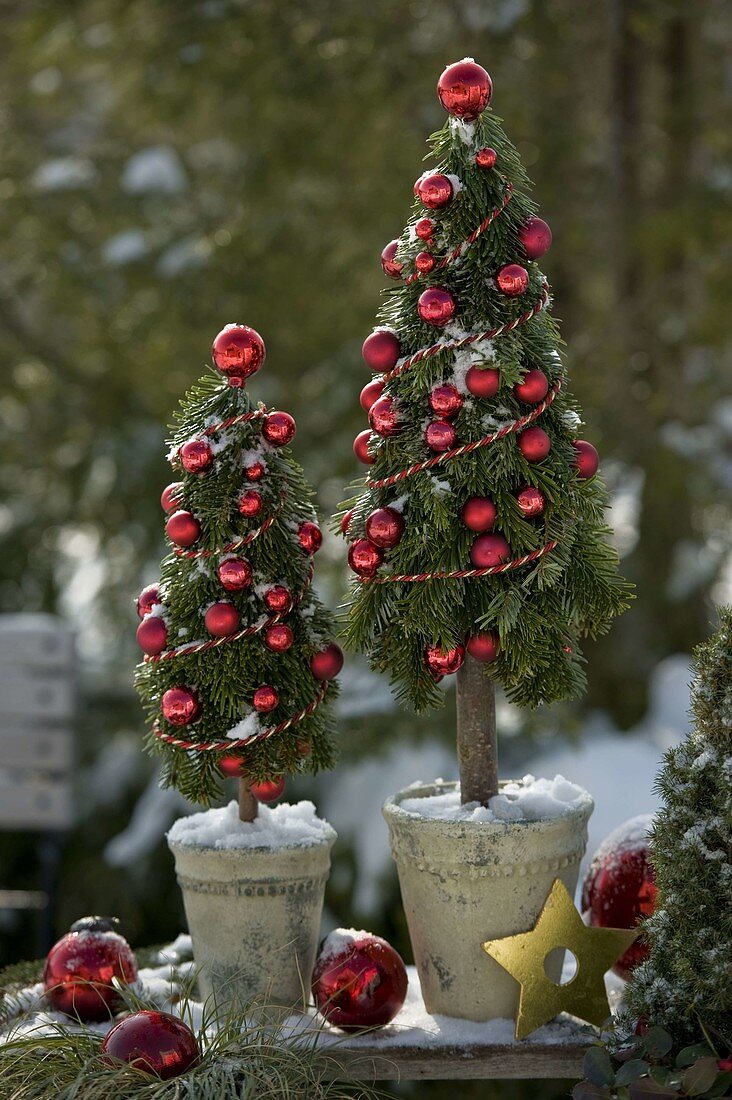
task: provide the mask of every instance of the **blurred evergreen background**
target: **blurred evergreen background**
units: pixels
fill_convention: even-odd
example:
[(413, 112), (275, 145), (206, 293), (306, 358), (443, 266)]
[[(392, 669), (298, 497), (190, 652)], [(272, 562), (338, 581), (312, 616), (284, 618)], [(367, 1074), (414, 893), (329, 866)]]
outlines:
[[(136, 657), (134, 595), (154, 578), (163, 547), (159, 491), (171, 478), (164, 456), (165, 425), (181, 393), (202, 371), (214, 335), (227, 321), (245, 321), (265, 336), (269, 359), (251, 386), (257, 397), (293, 412), (299, 424), (294, 450), (319, 492), (321, 516), (331, 513), (356, 469), (350, 443), (365, 423), (357, 395), (367, 376), (358, 355), (384, 285), (378, 253), (405, 223), (427, 136), (445, 121), (433, 89), (445, 64), (471, 54), (490, 71), (494, 103), (535, 182), (537, 198), (555, 236), (543, 265), (555, 292), (574, 386), (613, 493), (612, 515), (625, 573), (638, 585), (638, 600), (605, 641), (588, 648), (590, 689), (585, 705), (533, 716), (504, 712), (504, 772), (521, 772), (526, 755), (557, 738), (571, 739), (598, 716), (615, 731), (637, 726), (649, 710), (649, 692), (666, 693), (655, 672), (670, 655), (684, 654), (707, 633), (715, 602), (729, 599), (732, 465), (730, 128), (732, 9), (720, 0), (602, 0), (582, 6), (568, 0), (300, 0), (296, 5), (267, 0), (85, 0), (3, 4), (0, 84), (0, 414), (2, 445), (0, 533), (2, 611), (54, 610), (75, 625), (83, 673), (79, 726), (78, 825), (65, 847), (56, 929), (85, 912), (117, 912), (134, 944), (171, 939), (183, 925), (182, 909), (162, 833), (184, 806), (156, 790), (152, 764), (140, 752), (141, 721), (130, 683)], [(411, 753), (405, 779), (430, 777), (451, 758), (452, 704), (438, 718), (418, 719), (392, 708), (387, 691), (351, 660), (344, 685), (341, 770), (317, 784), (296, 782), (291, 793), (323, 799), (332, 818), (355, 788), (370, 807), (369, 829), (378, 830), (378, 780), (397, 745)], [(328, 898), (332, 922), (371, 926), (409, 954), (394, 879), (353, 824), (338, 853)], [(0, 838), (0, 885), (34, 886), (34, 843), (16, 836)], [(22, 914), (0, 913), (0, 963), (33, 953), (33, 922)], [(331, 538), (318, 560), (323, 596), (336, 605), (346, 584), (342, 545)], [(465, 1096), (559, 1096), (546, 1085), (463, 1086)], [(438, 1085), (420, 1087), (419, 1096), (442, 1094)]]

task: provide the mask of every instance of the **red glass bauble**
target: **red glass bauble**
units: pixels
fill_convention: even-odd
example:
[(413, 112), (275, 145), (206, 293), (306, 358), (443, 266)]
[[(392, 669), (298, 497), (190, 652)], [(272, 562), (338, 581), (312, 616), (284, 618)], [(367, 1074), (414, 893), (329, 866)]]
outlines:
[(371, 371), (381, 373), (389, 372), (396, 364), (401, 354), (401, 345), (397, 334), (390, 329), (380, 328), (373, 331), (364, 341), (362, 347), (362, 358)]
[(112, 1028), (104, 1039), (101, 1048), (104, 1063), (120, 1062), (128, 1064), (137, 1070), (164, 1080), (180, 1076), (197, 1064), (200, 1058), (200, 1052), (194, 1032), (178, 1017), (161, 1011), (141, 1010), (124, 1017)]
[(195, 722), (200, 716), (202, 708), (197, 693), (186, 687), (180, 686), (168, 689), (163, 695), (161, 703), (161, 709), (163, 716), (172, 726), (184, 726)]
[(260, 493), (255, 490), (246, 490), (238, 497), (237, 507), (239, 514), (247, 518), (252, 518), (258, 515), (262, 511), (263, 505), (263, 501)]
[(165, 529), (168, 536), (174, 544), (182, 548), (190, 547), (200, 537), (201, 531), (200, 522), (193, 514), (185, 510), (180, 510), (173, 513), (166, 523)]
[(407, 992), (408, 982), (405, 965), (398, 953), (382, 938), (367, 933), (338, 929), (327, 937), (323, 943), (312, 975), (312, 991), (316, 1006), (331, 1025), (347, 1032), (383, 1026), (392, 1021), (404, 1004)]
[(310, 658), (310, 666), (313, 676), (319, 681), (330, 681), (338, 675), (343, 667), (344, 657), (342, 650), (336, 643), (331, 643)]
[(238, 387), (242, 386), (247, 378), (257, 372), (265, 361), (266, 351), (264, 341), (256, 331), (248, 326), (232, 324), (224, 327), (214, 340), (212, 354), (214, 364), (219, 371), (225, 375), (230, 385)]
[(273, 411), (266, 416), (261, 429), (263, 438), (273, 446), (278, 447), (286, 446), (291, 443), (296, 433), (296, 423), (293, 417), (285, 411)]
[(323, 539), (322, 531), (317, 524), (311, 521), (304, 521), (299, 525), (297, 533), (300, 545), (304, 552), (311, 555), (316, 553), (322, 545)]
[(528, 273), (525, 268), (518, 264), (513, 263), (505, 265), (499, 270), (496, 276), (496, 282), (499, 289), (503, 294), (512, 297), (520, 296), (528, 289), (529, 283), (529, 278)]
[(547, 433), (539, 427), (529, 427), (518, 435), (518, 446), (524, 457), (531, 463), (541, 462), (549, 453), (551, 449), (551, 441)]
[(368, 415), (371, 428), (379, 435), (386, 438), (395, 434), (399, 431), (400, 425), (396, 404), (392, 396), (382, 396), (372, 405)]
[(597, 471), (599, 464), (599, 456), (597, 451), (591, 443), (583, 440), (575, 440), (573, 443), (575, 454), (574, 464), (580, 479), (587, 479), (593, 476)]
[(537, 488), (533, 486), (525, 486), (517, 495), (516, 499), (520, 510), (526, 518), (534, 518), (543, 514), (546, 504), (546, 500), (544, 494)]
[(366, 535), (376, 546), (386, 549), (394, 548), (400, 541), (405, 529), (405, 522), (402, 514), (394, 508), (384, 507), (374, 510), (367, 518), (365, 524)]
[(268, 713), (275, 709), (279, 702), (279, 695), (274, 687), (267, 685), (263, 685), (256, 689), (252, 698), (252, 704), (255, 710), (261, 713)]
[(219, 757), (217, 764), (220, 770), (226, 777), (233, 778), (237, 778), (242, 776), (244, 771), (244, 763), (242, 757), (231, 754), (227, 754)]
[(255, 483), (261, 481), (266, 471), (264, 463), (256, 459), (244, 468), (244, 476), (247, 481), (251, 483)]
[[(648, 834), (652, 824), (652, 815), (641, 815), (627, 821), (612, 832), (600, 846), (594, 856), (584, 881), (582, 893), (582, 909), (585, 920), (592, 926), (634, 929), (639, 922), (654, 912), (657, 892), (649, 852)], [(633, 969), (648, 957), (649, 946), (642, 941), (636, 941), (613, 967), (614, 972), (627, 979)]]
[(500, 648), (498, 633), (491, 631), (481, 631), (469, 635), (466, 642), (466, 649), (469, 655), (480, 662), (489, 663), (496, 659)]
[(446, 174), (435, 172), (431, 172), (416, 181), (414, 187), (415, 193), (424, 206), (430, 209), (441, 209), (449, 205), (453, 198), (453, 185)]
[(417, 308), (419, 315), (424, 322), (436, 327), (443, 327), (452, 320), (456, 312), (456, 303), (454, 297), (447, 289), (439, 287), (430, 287), (421, 294), (417, 303)]
[(163, 491), (160, 500), (163, 511), (169, 514), (177, 509), (181, 500), (183, 492), (183, 482), (176, 481), (169, 484)]
[(232, 556), (225, 559), (218, 565), (217, 572), (219, 581), (225, 590), (231, 592), (239, 592), (252, 585), (253, 571), (251, 564), (245, 559), (237, 556)]
[(371, 453), (370, 446), (374, 438), (370, 429), (366, 429), (360, 432), (354, 440), (353, 449), (355, 455), (360, 462), (367, 465), (373, 465), (376, 460), (375, 456)]
[(362, 407), (367, 414), (373, 405), (382, 395), (385, 385), (381, 379), (375, 379), (365, 385), (361, 391), (359, 399)]
[(428, 447), (433, 451), (440, 453), (450, 450), (455, 444), (457, 436), (454, 427), (450, 422), (442, 420), (434, 421), (427, 425), (424, 432), (424, 439)]
[(418, 219), (414, 227), (416, 235), (422, 240), (428, 241), (432, 238), (435, 228), (434, 222), (429, 217), (423, 217)]
[(488, 106), (492, 93), (492, 84), (490, 76), (484, 68), (471, 59), (465, 59), (448, 66), (439, 78), (437, 89), (439, 99), (444, 109), (453, 116), (469, 121), (474, 121)]
[(159, 594), (159, 589), (157, 584), (152, 584), (147, 586), (142, 590), (137, 598), (136, 603), (138, 616), (142, 619), (150, 613), (153, 607), (161, 602)]
[(514, 393), (518, 400), (530, 404), (537, 404), (546, 397), (549, 387), (549, 382), (544, 372), (538, 369), (532, 369), (526, 372), (522, 381), (514, 386)]
[(529, 260), (536, 260), (546, 253), (552, 244), (552, 233), (548, 224), (539, 217), (532, 216), (521, 226), (518, 234), (525, 254)]
[(137, 980), (137, 966), (134, 954), (125, 939), (113, 930), (113, 925), (102, 918), (90, 918), (79, 922), (81, 930), (68, 932), (51, 949), (46, 959), (43, 976), (45, 995), (50, 1008), (83, 1022), (97, 1022), (109, 1019), (121, 1006), (121, 1000), (113, 985), (113, 978), (129, 985)]
[(478, 167), (485, 170), (491, 169), (495, 166), (497, 159), (497, 151), (490, 146), (486, 146), (477, 151), (475, 155), (475, 162)]
[(349, 529), (351, 520), (352, 520), (355, 509), (353, 508), (346, 511), (343, 515), (340, 522), (340, 528), (341, 534), (346, 535)]
[(381, 265), (385, 275), (391, 278), (400, 279), (404, 264), (395, 259), (399, 241), (395, 239), (388, 243), (383, 250), (381, 254)]
[(416, 270), (421, 274), (427, 274), (433, 270), (437, 262), (435, 257), (430, 251), (422, 251), (417, 254), (414, 262)]
[(285, 614), (292, 608), (292, 597), (289, 589), (283, 585), (276, 584), (267, 589), (264, 593), (263, 598), (265, 604), (272, 613), (279, 614)]
[(425, 663), (430, 672), (437, 676), (451, 675), (458, 671), (464, 662), (465, 650), (463, 645), (459, 644), (444, 651), (440, 646), (428, 647), (425, 651)]
[(287, 651), (292, 645), (294, 641), (294, 635), (292, 630), (287, 624), (279, 623), (273, 623), (264, 630), (263, 637), (265, 646), (273, 652), (280, 653)]
[(217, 601), (209, 607), (204, 616), (204, 624), (209, 633), (215, 637), (226, 637), (235, 633), (240, 625), (240, 615), (234, 605), (225, 601)]
[(481, 398), (489, 398), (496, 395), (500, 387), (500, 371), (493, 368), (482, 368), (476, 365), (472, 365), (467, 372), (465, 381), (467, 388), (472, 395)]
[(429, 404), (433, 412), (438, 416), (445, 419), (451, 419), (458, 414), (463, 404), (463, 399), (455, 386), (450, 383), (443, 383), (435, 387), (429, 394)]
[(474, 567), (479, 569), (496, 567), (510, 561), (512, 556), (511, 548), (504, 536), (496, 533), (485, 533), (477, 536), (470, 550), (470, 559)]
[(252, 784), (250, 789), (258, 801), (269, 803), (278, 800), (284, 792), (285, 788), (285, 781), (284, 777), (279, 777), (256, 784)]
[(461, 510), (461, 520), (466, 527), (477, 533), (489, 532), (493, 527), (497, 516), (497, 508), (491, 499), (484, 497), (471, 497), (463, 506)]
[(155, 615), (148, 615), (139, 625), (136, 632), (136, 641), (144, 653), (150, 656), (156, 656), (165, 649), (167, 642), (167, 629), (162, 617)]
[(383, 559), (383, 550), (366, 538), (362, 538), (355, 541), (348, 550), (348, 563), (353, 572), (363, 578), (370, 578), (375, 574)]
[(178, 457), (185, 471), (191, 474), (203, 473), (213, 464), (214, 454), (210, 444), (205, 440), (191, 440), (179, 447)]

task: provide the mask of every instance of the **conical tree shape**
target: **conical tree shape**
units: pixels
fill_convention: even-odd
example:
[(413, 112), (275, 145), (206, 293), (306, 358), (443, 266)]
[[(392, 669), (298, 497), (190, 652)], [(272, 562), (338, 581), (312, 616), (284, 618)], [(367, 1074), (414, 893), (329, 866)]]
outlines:
[(667, 753), (658, 784), (664, 802), (652, 826), (651, 853), (659, 895), (655, 913), (644, 924), (644, 935), (650, 943), (650, 957), (635, 972), (625, 995), (629, 1012), (668, 1029), (678, 1044), (702, 1040), (702, 1026), (723, 1052), (732, 1045), (732, 607), (722, 608), (718, 632), (695, 651), (692, 703), (694, 729), (684, 742)]
[(346, 504), (341, 526), (350, 543), (349, 562), (359, 577), (352, 587), (348, 633), (349, 645), (368, 654), (374, 669), (388, 672), (398, 695), (422, 710), (443, 703), (436, 679), (459, 668), (458, 703), (475, 772), (490, 767), (491, 678), (503, 685), (512, 701), (529, 706), (579, 696), (586, 685), (580, 639), (604, 632), (629, 598), (603, 516), (607, 499), (592, 446), (577, 439), (581, 414), (570, 394), (546, 282), (535, 260), (550, 246), (551, 233), (528, 196), (529, 181), (515, 149), (490, 107), (491, 78), (468, 58), (447, 69), (439, 84), (440, 98), (452, 117), (430, 141), (433, 168), (417, 180), (411, 217), (399, 240), (387, 246), (382, 256), (383, 271), (400, 284), (388, 292), (374, 333), (364, 342), (364, 360), (376, 374), (361, 400), (370, 410), (371, 438), (362, 433), (354, 447), (358, 456), (373, 463), (357, 497)]
[[(162, 562), (158, 584), (144, 591), (137, 606), (143, 618), (137, 637), (146, 654), (135, 681), (150, 720), (149, 747), (164, 757), (163, 783), (176, 786), (190, 800), (207, 803), (218, 794), (221, 774), (242, 776), (243, 806), (250, 784), (259, 784), (305, 768), (311, 771), (332, 766), (334, 756), (327, 711), (343, 656), (332, 642), (333, 626), (312, 588), (313, 557), (321, 542), (307, 483), (288, 446), (296, 430), (293, 418), (253, 403), (244, 384), (265, 358), (262, 338), (247, 326), (227, 326), (213, 344), (214, 369), (186, 393), (176, 418), (168, 457), (180, 480), (165, 490), (162, 498), (171, 550)], [(246, 815), (256, 812), (251, 798)]]

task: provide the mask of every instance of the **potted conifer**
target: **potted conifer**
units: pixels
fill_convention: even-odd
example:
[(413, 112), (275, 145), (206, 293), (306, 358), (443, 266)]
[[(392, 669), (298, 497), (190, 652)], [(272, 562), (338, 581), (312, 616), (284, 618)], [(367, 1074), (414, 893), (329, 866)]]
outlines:
[(162, 562), (159, 582), (145, 589), (137, 602), (141, 620), (136, 637), (146, 656), (138, 669), (137, 686), (150, 720), (149, 747), (163, 757), (163, 784), (176, 786), (189, 800), (207, 805), (219, 795), (222, 777), (239, 776), (239, 802), (179, 820), (168, 835), (183, 893), (203, 995), (214, 993), (220, 1002), (261, 998), (289, 1006), (300, 1000), (313, 967), (334, 830), (316, 816), (312, 803), (259, 807), (282, 795), (285, 774), (333, 765), (329, 710), (343, 656), (332, 640), (332, 624), (312, 590), (313, 558), (322, 541), (303, 474), (289, 449), (296, 425), (291, 415), (253, 403), (244, 384), (265, 360), (265, 346), (259, 334), (245, 325), (228, 325), (213, 341), (213, 369), (186, 394), (177, 415), (168, 457), (179, 478), (162, 493), (170, 551)]
[(585, 685), (580, 639), (604, 632), (629, 599), (603, 517), (607, 501), (594, 446), (578, 438), (579, 410), (568, 389), (547, 283), (536, 262), (549, 248), (552, 234), (527, 194), (528, 179), (513, 145), (490, 108), (491, 79), (482, 67), (469, 58), (444, 70), (437, 92), (451, 118), (430, 141), (434, 165), (415, 181), (412, 215), (400, 238), (387, 245), (382, 254), (383, 271), (399, 285), (389, 291), (376, 328), (363, 344), (363, 358), (374, 375), (360, 395), (371, 425), (354, 442), (355, 454), (372, 469), (340, 517), (355, 580), (349, 604), (349, 645), (368, 654), (374, 669), (390, 673), (397, 695), (421, 711), (441, 704), (440, 679), (457, 673), (457, 738), (460, 784), (423, 784), (395, 794), (384, 806), (425, 1001), (429, 1010), (479, 1020), (515, 1014), (519, 986), (481, 951), (481, 942), (531, 928), (557, 874), (573, 891), (586, 841), (586, 826), (593, 804), (589, 795), (561, 778), (502, 785), (498, 778), (494, 684), (501, 684), (512, 702), (526, 706), (579, 697)]

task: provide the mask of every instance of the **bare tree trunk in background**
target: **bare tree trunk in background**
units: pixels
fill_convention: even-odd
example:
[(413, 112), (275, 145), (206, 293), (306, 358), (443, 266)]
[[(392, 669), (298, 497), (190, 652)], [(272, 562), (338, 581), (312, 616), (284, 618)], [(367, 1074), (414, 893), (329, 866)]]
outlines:
[(239, 778), (239, 817), (242, 822), (251, 822), (255, 820), (258, 814), (258, 802), (251, 790), (246, 778)]
[(492, 682), (485, 672), (485, 666), (467, 654), (464, 663), (457, 675), (456, 699), (457, 709), (457, 746), (462, 803), (475, 802), (487, 805), (489, 799), (498, 793), (498, 764), (495, 701), (495, 691)]

